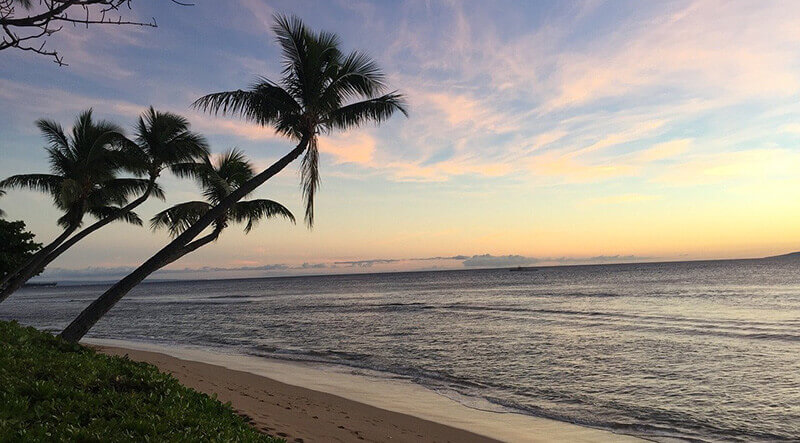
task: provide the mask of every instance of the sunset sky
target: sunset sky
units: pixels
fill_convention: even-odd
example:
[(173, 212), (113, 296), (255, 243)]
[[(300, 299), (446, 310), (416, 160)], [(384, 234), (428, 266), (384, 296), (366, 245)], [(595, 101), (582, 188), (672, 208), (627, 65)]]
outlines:
[[(213, 117), (189, 109), (190, 102), (207, 93), (246, 87), (258, 76), (279, 79), (278, 48), (269, 29), (275, 12), (299, 15), (310, 27), (339, 33), (346, 49), (361, 49), (375, 57), (386, 72), (391, 86), (407, 94), (411, 118), (395, 117), (383, 125), (322, 138), (322, 183), (313, 230), (279, 220), (263, 223), (246, 237), (238, 226), (227, 230), (218, 242), (180, 260), (157, 278), (282, 275), (287, 274), (622, 261), (752, 257), (800, 251), (800, 2), (611, 1), (543, 2), (346, 1), (328, 2), (232, 0), (222, 9), (218, 1), (196, 0), (196, 6), (183, 7), (164, 1), (135, 1), (129, 18), (157, 18), (158, 29), (113, 27), (63, 30), (47, 44), (60, 50), (69, 66), (61, 68), (47, 58), (8, 49), (0, 55), (0, 178), (19, 173), (48, 171), (43, 142), (33, 123), (43, 116), (69, 126), (78, 112), (93, 106), (96, 115), (130, 127), (147, 105), (185, 115), (209, 139), (215, 153), (237, 145), (262, 168), (291, 149), (290, 141), (236, 118)], [(168, 241), (167, 233), (117, 224), (95, 234), (56, 261), (46, 278), (96, 278), (117, 275), (149, 257)], [(9, 219), (23, 219), (41, 242), (56, 235), (58, 213), (44, 194), (11, 190), (0, 202)], [(279, 200), (300, 216), (302, 204), (296, 163), (258, 190), (257, 196)], [(150, 201), (136, 212), (147, 219), (168, 205), (197, 197), (196, 184), (169, 176), (163, 180), (168, 202)], [(250, 269), (194, 271), (200, 267)]]

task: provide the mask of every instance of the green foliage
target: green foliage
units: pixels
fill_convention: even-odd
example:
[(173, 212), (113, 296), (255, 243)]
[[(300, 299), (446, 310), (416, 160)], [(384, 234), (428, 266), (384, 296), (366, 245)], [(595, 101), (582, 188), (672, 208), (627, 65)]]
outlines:
[(281, 442), (255, 430), (227, 404), (179, 384), (176, 379), (151, 365), (132, 361), (126, 358), (108, 356), (82, 346), (70, 343), (43, 332), (19, 326), (16, 322), (0, 322), (0, 441), (202, 441)]
[(42, 245), (33, 241), (34, 234), (25, 230), (25, 223), (22, 221), (8, 221), (0, 219), (0, 278), (5, 277), (7, 273), (12, 272), (27, 261), (32, 254), (39, 249)]

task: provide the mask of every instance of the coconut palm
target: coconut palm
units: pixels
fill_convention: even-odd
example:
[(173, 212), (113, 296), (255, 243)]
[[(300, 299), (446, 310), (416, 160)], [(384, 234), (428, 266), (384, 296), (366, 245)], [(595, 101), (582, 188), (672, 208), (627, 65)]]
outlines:
[[(203, 161), (176, 165), (171, 168), (178, 176), (195, 178), (200, 184), (204, 200), (184, 202), (171, 207), (155, 215), (151, 220), (151, 229), (166, 228), (173, 237), (178, 236), (243, 184), (255, 176), (252, 167), (242, 152), (234, 149), (221, 155), (214, 161), (207, 158)], [(260, 220), (280, 216), (295, 222), (293, 214), (281, 204), (267, 199), (237, 201), (233, 206), (213, 220), (211, 232), (187, 244), (162, 260), (153, 272), (208, 244), (217, 240), (222, 231), (232, 223), (246, 223), (244, 230), (248, 234)]]
[(397, 92), (387, 92), (385, 76), (373, 59), (358, 51), (342, 53), (339, 37), (332, 33), (311, 31), (296, 17), (276, 16), (273, 28), (282, 52), (283, 73), (277, 82), (261, 77), (247, 89), (215, 93), (200, 98), (194, 103), (195, 107), (212, 113), (237, 115), (262, 126), (270, 126), (279, 134), (297, 143), (294, 149), (232, 192), (188, 227), (169, 244), (131, 273), (113, 286), (82, 312), (62, 333), (62, 338), (76, 342), (109, 310), (164, 259), (184, 247), (244, 197), (302, 155), (301, 179), (305, 205), (305, 220), (310, 227), (314, 221), (314, 199), (319, 183), (317, 136), (337, 130), (348, 130), (371, 122), (377, 124), (386, 120), (397, 112), (407, 114), (403, 95)]
[(163, 199), (163, 195), (156, 182), (164, 168), (177, 164), (203, 158), (208, 155), (208, 145), (203, 137), (189, 130), (190, 124), (184, 117), (168, 112), (159, 112), (151, 107), (139, 117), (135, 128), (133, 141), (123, 138), (117, 140), (122, 160), (122, 167), (138, 176), (147, 177), (147, 188), (141, 195), (118, 211), (110, 211), (106, 216), (75, 234), (40, 260), (17, 273), (15, 277), (9, 280), (0, 293), (0, 301), (6, 298), (34, 276), (39, 274), (46, 266), (67, 250), (85, 237), (114, 221), (118, 220), (143, 203), (151, 196)]
[[(236, 189), (255, 175), (252, 166), (241, 151), (235, 149), (226, 152), (213, 161), (207, 158), (201, 162), (178, 164), (171, 169), (179, 176), (196, 178), (202, 188), (205, 201), (191, 201), (178, 204), (155, 215), (151, 220), (151, 229), (167, 228), (173, 237), (178, 236), (197, 221), (201, 216), (217, 205)], [(243, 230), (248, 234), (260, 220), (277, 216), (281, 216), (294, 223), (295, 219), (292, 213), (282, 205), (274, 201), (265, 199), (239, 200), (227, 211), (215, 219), (212, 225), (212, 232), (204, 238), (194, 241), (185, 247), (185, 253), (174, 255), (172, 259), (166, 262), (162, 266), (166, 265), (201, 246), (217, 239), (220, 233), (232, 222), (241, 223), (247, 222)]]
[[(48, 143), (47, 150), (51, 168), (51, 174), (25, 174), (12, 176), (0, 182), (0, 188), (26, 188), (47, 193), (52, 197), (54, 205), (64, 213), (57, 222), (64, 229), (59, 236), (39, 251), (24, 265), (1, 282), (0, 286), (5, 286), (9, 279), (24, 269), (39, 263), (51, 252), (60, 245), (81, 226), (86, 213), (101, 219), (115, 213), (117, 219), (138, 225), (142, 223), (136, 214), (123, 208), (130, 196), (144, 193), (148, 187), (148, 180), (116, 177), (121, 165), (125, 163), (124, 155), (113, 147), (123, 138), (121, 127), (106, 121), (93, 121), (91, 109), (79, 114), (69, 136), (57, 122), (43, 119), (35, 122)], [(162, 192), (156, 187), (155, 192)]]

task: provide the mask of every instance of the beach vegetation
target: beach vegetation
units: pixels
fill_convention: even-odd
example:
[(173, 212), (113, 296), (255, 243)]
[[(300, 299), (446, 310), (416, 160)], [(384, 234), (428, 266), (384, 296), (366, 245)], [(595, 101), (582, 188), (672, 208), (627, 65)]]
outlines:
[(223, 404), (215, 398), (182, 385), (171, 375), (161, 372), (153, 365), (132, 361), (125, 357), (107, 356), (87, 347), (70, 343), (44, 332), (12, 322), (0, 321), (0, 441), (192, 441), (277, 443), (282, 441), (259, 432), (227, 404)]
[(0, 219), (0, 277), (3, 277), (12, 272), (28, 260), (42, 245), (34, 241), (35, 235), (25, 229), (25, 223), (22, 221), (11, 221)]

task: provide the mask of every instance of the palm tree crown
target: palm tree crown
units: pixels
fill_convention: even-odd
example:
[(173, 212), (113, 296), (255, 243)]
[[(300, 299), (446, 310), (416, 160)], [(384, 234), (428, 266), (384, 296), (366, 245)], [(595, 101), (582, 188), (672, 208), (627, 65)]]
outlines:
[[(177, 236), (199, 219), (202, 215), (218, 203), (239, 186), (254, 176), (253, 167), (240, 150), (232, 149), (212, 160), (207, 157), (201, 161), (174, 165), (171, 170), (178, 176), (195, 178), (201, 186), (205, 201), (191, 201), (178, 204), (155, 215), (151, 220), (151, 226), (154, 230), (165, 226), (173, 236)], [(214, 222), (214, 232), (219, 233), (231, 222), (246, 222), (245, 233), (247, 233), (262, 219), (281, 216), (294, 223), (295, 219), (292, 213), (280, 203), (266, 199), (240, 200)]]
[(386, 120), (398, 111), (407, 116), (404, 96), (396, 91), (386, 92), (385, 76), (373, 59), (357, 50), (346, 54), (340, 49), (340, 39), (334, 33), (310, 31), (298, 17), (275, 16), (274, 30), (282, 52), (283, 67), (282, 78), (277, 82), (261, 77), (247, 89), (209, 94), (197, 100), (193, 106), (213, 113), (236, 114), (260, 125), (272, 125), (279, 134), (298, 140), (309, 140), (301, 165), (301, 180), (305, 203), (305, 220), (312, 227), (314, 218), (314, 198), (319, 182), (317, 136), (336, 130), (346, 130), (370, 122), (379, 123)]
[[(0, 187), (33, 189), (50, 194), (55, 205), (65, 213), (59, 220), (59, 224), (65, 227), (76, 227), (80, 225), (85, 214), (89, 213), (100, 219), (119, 212), (130, 196), (144, 192), (148, 184), (146, 180), (131, 178), (117, 178), (117, 172), (126, 162), (126, 156), (114, 147), (123, 140), (123, 131), (118, 125), (105, 121), (93, 121), (91, 109), (81, 113), (76, 120), (69, 137), (59, 123), (47, 119), (38, 120), (36, 124), (48, 142), (46, 149), (49, 158), (51, 174), (26, 174), (12, 176), (0, 182)], [(120, 219), (136, 224), (142, 223), (133, 212), (125, 212)], [(161, 189), (156, 187), (155, 192), (161, 194)]]
[(157, 111), (151, 107), (139, 117), (135, 127), (133, 140), (125, 140), (123, 144), (123, 151), (126, 157), (124, 168), (140, 176), (148, 175), (154, 181), (163, 169), (174, 164), (202, 159), (209, 154), (208, 144), (203, 136), (189, 130), (190, 124), (187, 119), (174, 113)]

